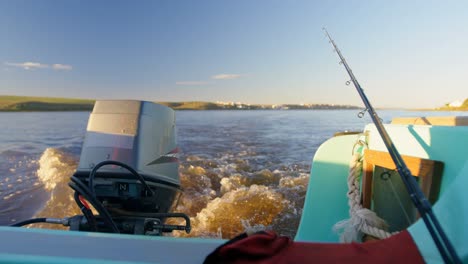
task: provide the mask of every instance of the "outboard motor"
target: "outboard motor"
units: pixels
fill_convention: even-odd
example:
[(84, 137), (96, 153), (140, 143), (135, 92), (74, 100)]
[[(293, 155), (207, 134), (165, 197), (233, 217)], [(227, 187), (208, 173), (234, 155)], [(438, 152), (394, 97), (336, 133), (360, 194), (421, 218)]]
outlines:
[[(126, 233), (159, 235), (163, 232), (170, 232), (175, 229), (190, 232), (190, 225), (189, 218), (184, 214), (170, 212), (175, 206), (181, 192), (178, 165), (175, 124), (175, 113), (171, 108), (150, 102), (125, 100), (96, 101), (88, 122), (87, 130), (78, 167), (69, 185), (76, 191), (75, 200), (82, 209), (84, 217), (74, 219), (70, 224), (71, 230), (100, 231), (110, 231)], [(187, 223), (183, 226), (163, 224), (166, 219), (171, 217), (183, 217)], [(99, 213), (99, 218), (92, 217), (93, 213), (82, 198), (89, 201)]]

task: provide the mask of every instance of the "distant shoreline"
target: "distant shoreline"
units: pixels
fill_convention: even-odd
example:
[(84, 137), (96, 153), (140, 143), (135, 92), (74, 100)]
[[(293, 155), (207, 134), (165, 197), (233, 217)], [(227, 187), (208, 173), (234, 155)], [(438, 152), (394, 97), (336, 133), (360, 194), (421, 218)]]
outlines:
[[(38, 97), (16, 96), (0, 96), (0, 112), (34, 112), (79, 111), (92, 111), (95, 100), (62, 98)], [(169, 107), (175, 110), (233, 110), (237, 111), (254, 110), (349, 110), (362, 109), (363, 107), (348, 105), (320, 104), (305, 104), (255, 105), (240, 103), (234, 103), (190, 101), (188, 102), (155, 102)], [(468, 108), (461, 108), (443, 107), (435, 109), (399, 109), (397, 110), (416, 111), (468, 111)]]
[(78, 99), (62, 98), (40, 97), (14, 96), (0, 96), (0, 112), (25, 112), (48, 111), (91, 111), (94, 105), (94, 100)]
[[(0, 96), (0, 112), (28, 112), (51, 111), (92, 111), (95, 100), (61, 98), (39, 97), (13, 96)], [(271, 105), (254, 105), (239, 103), (223, 103), (219, 102), (215, 103), (211, 102), (190, 101), (188, 102), (155, 102), (164, 105), (176, 110), (302, 110), (345, 109), (361, 109), (361, 107), (346, 105), (318, 104), (303, 104), (299, 105), (293, 104)]]

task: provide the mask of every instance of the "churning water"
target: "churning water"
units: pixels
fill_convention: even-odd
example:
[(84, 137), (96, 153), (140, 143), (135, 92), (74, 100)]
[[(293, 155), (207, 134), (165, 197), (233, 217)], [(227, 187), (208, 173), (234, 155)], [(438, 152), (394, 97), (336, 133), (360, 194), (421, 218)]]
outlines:
[[(307, 187), (312, 157), (319, 146), (336, 132), (348, 130), (361, 131), (369, 118), (360, 119), (356, 117), (357, 110), (332, 110), (272, 111), (177, 111), (178, 144), (180, 149), (180, 168), (181, 184), (184, 191), (176, 209), (189, 215), (193, 225), (192, 236), (231, 238), (250, 226), (262, 226), (273, 229), (283, 235), (294, 236), (299, 223)], [(67, 184), (77, 165), (89, 115), (87, 112), (0, 113), (0, 220), (0, 224), (5, 225), (33, 217), (66, 217), (80, 213), (73, 200), (71, 190)], [(396, 116), (467, 115), (463, 113), (381, 111), (380, 115), (386, 123)], [(173, 236), (185, 236), (185, 234), (174, 232)], [(44, 226), (57, 229), (57, 226)]]

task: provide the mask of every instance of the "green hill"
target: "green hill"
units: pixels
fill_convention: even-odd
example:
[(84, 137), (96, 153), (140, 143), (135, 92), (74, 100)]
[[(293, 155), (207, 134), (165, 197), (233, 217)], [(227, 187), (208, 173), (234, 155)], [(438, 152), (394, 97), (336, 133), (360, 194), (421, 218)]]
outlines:
[(94, 100), (75, 99), (63, 98), (37, 97), (15, 96), (0, 96), (0, 111), (91, 111), (94, 104)]
[(223, 109), (219, 105), (214, 103), (208, 102), (192, 101), (194, 102), (158, 102), (158, 103), (169, 107), (175, 110), (210, 110)]
[[(64, 98), (42, 97), (14, 96), (0, 96), (0, 111), (92, 111), (94, 104), (94, 100)], [(158, 102), (158, 103), (172, 108), (175, 110), (209, 110), (224, 109), (223, 107), (215, 103), (207, 102), (191, 101), (193, 102)]]
[[(0, 111), (92, 111), (95, 100), (76, 99), (64, 98), (42, 97), (12, 96), (0, 96)], [(158, 103), (172, 108), (175, 110), (209, 110), (224, 109), (226, 108), (215, 103), (207, 102), (192, 101), (190, 102), (158, 102)]]

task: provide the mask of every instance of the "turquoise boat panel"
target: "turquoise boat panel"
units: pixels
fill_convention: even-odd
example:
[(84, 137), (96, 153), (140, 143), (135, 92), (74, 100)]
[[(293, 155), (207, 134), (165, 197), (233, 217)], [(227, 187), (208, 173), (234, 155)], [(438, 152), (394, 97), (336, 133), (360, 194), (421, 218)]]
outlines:
[[(442, 161), (444, 165), (440, 196), (433, 208), (435, 213), (464, 263), (468, 263), (468, 229), (465, 225), (468, 221), (468, 192), (466, 188), (468, 184), (468, 127), (429, 126), (413, 125), (385, 125), (400, 154)], [(342, 136), (328, 140), (319, 148), (313, 161), (309, 185), (301, 221), (295, 240), (300, 241), (331, 242), (338, 242), (338, 236), (332, 229), (333, 225), (344, 219), (349, 218), (346, 194), (347, 190), (346, 180), (348, 173), (348, 165), (353, 147), (358, 136)], [(426, 261), (430, 263), (440, 263), (442, 260), (422, 220), (418, 221), (408, 229)], [(365, 130), (369, 132), (368, 142), (369, 148), (386, 152), (385, 146), (373, 125), (368, 125)]]
[(19, 228), (15, 227), (0, 227), (0, 263), (3, 259), (7, 263), (182, 263), (202, 263), (207, 255), (226, 241), (219, 239), (185, 238), (161, 237), (134, 235), (76, 232), (56, 230)]
[[(466, 225), (468, 221), (468, 193), (466, 189), (468, 185), (468, 126), (435, 126), (413, 125), (385, 125), (395, 145), (401, 154), (443, 161), (444, 168), (439, 199), (433, 206), (433, 211), (456, 250), (464, 263), (468, 263), (468, 229)], [(408, 229), (420, 251), (427, 263), (444, 263), (422, 219), (420, 219)], [(375, 126), (369, 124), (365, 130), (370, 132), (369, 148), (386, 151), (384, 144), (378, 135)]]
[[(468, 229), (467, 225), (468, 221), (468, 194), (467, 190), (468, 184), (468, 162), (465, 162), (465, 165), (453, 182), (447, 189), (445, 193), (434, 206), (433, 210), (444, 230), (455, 248), (463, 263), (468, 263)], [(443, 263), (442, 259), (423, 221), (421, 219), (408, 229), (427, 263)]]
[[(444, 162), (444, 168), (440, 193), (441, 196), (459, 173), (468, 157), (468, 126), (438, 126), (416, 125), (386, 125), (385, 127), (400, 154), (442, 161)], [(364, 129), (369, 132), (369, 148), (382, 151), (387, 151), (384, 144), (379, 135), (374, 125), (369, 125)]]
[(350, 160), (354, 145), (359, 137), (356, 135), (346, 135), (332, 138), (323, 143), (317, 151), (314, 157), (311, 169), (311, 174), (300, 224), (294, 241), (334, 242), (339, 242), (338, 234), (333, 231), (333, 225), (342, 220), (349, 218), (348, 210), (349, 212), (348, 200), (346, 195), (348, 190), (347, 181)]
[[(110, 261), (99, 259), (77, 258), (60, 257), (46, 256), (34, 256), (26, 255), (8, 254), (4, 254), (0, 253), (0, 263), (19, 264), (33, 264), (31, 263), (38, 264), (83, 264), (81, 263), (90, 264), (131, 264), (136, 262), (118, 261)], [(150, 263), (157, 264), (154, 262), (137, 262), (142, 264), (146, 263)]]

